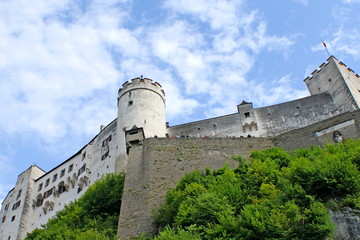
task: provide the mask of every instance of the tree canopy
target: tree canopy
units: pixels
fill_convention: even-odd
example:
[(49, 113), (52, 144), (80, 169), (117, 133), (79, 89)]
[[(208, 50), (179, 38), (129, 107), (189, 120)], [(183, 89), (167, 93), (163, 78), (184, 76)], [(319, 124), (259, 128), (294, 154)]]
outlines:
[[(180, 181), (176, 187), (167, 193), (165, 202), (156, 216), (156, 221), (161, 231), (154, 239), (159, 240), (171, 239), (175, 240), (186, 239), (240, 239), (244, 240), (267, 239), (295, 240), (300, 239), (316, 240), (327, 239), (334, 232), (334, 227), (331, 223), (326, 207), (335, 208), (346, 206), (360, 209), (360, 140), (347, 140), (344, 144), (328, 145), (323, 149), (319, 147), (313, 147), (306, 149), (300, 149), (289, 153), (279, 148), (274, 148), (261, 151), (254, 151), (247, 162), (240, 156), (232, 157), (240, 163), (236, 169), (231, 169), (227, 166), (217, 170), (194, 171), (188, 174)], [(138, 239), (146, 239), (145, 236)]]
[(120, 211), (121, 201), (125, 177), (125, 174), (107, 174), (88, 188), (86, 192), (80, 197), (78, 201), (72, 202), (62, 210), (56, 213), (55, 217), (49, 220), (47, 224), (44, 225), (42, 229), (36, 229), (27, 235), (26, 240), (52, 240), (56, 239), (61, 240), (105, 240), (116, 239), (117, 225)]

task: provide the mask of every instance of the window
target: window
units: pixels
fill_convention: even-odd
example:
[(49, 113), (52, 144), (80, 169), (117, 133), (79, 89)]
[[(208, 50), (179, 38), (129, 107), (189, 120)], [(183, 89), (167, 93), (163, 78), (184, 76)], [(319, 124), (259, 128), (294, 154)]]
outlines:
[(13, 222), (15, 220), (16, 216), (14, 216), (16, 215), (12, 216), (11, 222)]
[(129, 106), (133, 105), (133, 101), (131, 99), (128, 103)]
[(82, 159), (83, 161), (86, 157), (86, 153), (85, 151), (82, 155)]
[(250, 116), (250, 112), (245, 112), (244, 114), (245, 118), (249, 118)]
[(43, 183), (41, 183), (38, 188), (38, 191), (41, 191), (43, 186)]
[(16, 201), (17, 200), (20, 198), (22, 191), (23, 190), (19, 190), (17, 197)]
[(40, 194), (37, 196), (36, 203), (37, 208), (38, 207), (42, 205), (43, 203), (43, 198), (42, 194)]
[(7, 211), (9, 207), (10, 203), (7, 203), (5, 206), (5, 211)]
[(57, 180), (57, 178), (58, 174), (55, 174), (53, 177), (52, 183), (53, 182)]
[(20, 205), (21, 204), (21, 200), (17, 202), (13, 205), (12, 210), (13, 210), (17, 209)]
[(67, 187), (64, 182), (65, 181), (63, 181), (59, 183), (58, 188), (58, 193), (61, 194), (66, 191)]
[(86, 164), (84, 164), (78, 171), (78, 176), (84, 172), (86, 168)]
[(68, 168), (68, 172), (71, 172), (73, 169), (73, 164), (71, 164)]
[(106, 159), (109, 154), (109, 142), (111, 142), (111, 135), (108, 136), (110, 137), (107, 137), (104, 141), (103, 139), (101, 151), (102, 155), (101, 160), (102, 160)]
[(53, 192), (53, 188), (51, 188), (51, 189), (45, 192), (44, 195), (44, 199), (45, 199), (50, 196), (51, 196), (52, 192)]
[(63, 169), (62, 171), (61, 169), (60, 176), (61, 177), (63, 177), (65, 174), (65, 169)]
[(47, 187), (49, 185), (50, 179), (48, 178), (45, 183), (45, 187)]
[(6, 216), (7, 215), (3, 216), (2, 222), (3, 224), (6, 220)]

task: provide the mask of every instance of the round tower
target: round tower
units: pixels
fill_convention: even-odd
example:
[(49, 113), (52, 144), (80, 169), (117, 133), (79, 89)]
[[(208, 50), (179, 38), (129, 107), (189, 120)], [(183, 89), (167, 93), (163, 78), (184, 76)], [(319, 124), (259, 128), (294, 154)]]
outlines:
[(131, 147), (141, 144), (143, 138), (161, 137), (165, 137), (166, 133), (165, 106), (165, 94), (160, 84), (150, 79), (141, 77), (139, 78), (132, 79), (131, 82), (125, 82), (119, 90), (118, 95), (118, 117), (117, 122), (118, 146), (119, 154), (128, 154)]

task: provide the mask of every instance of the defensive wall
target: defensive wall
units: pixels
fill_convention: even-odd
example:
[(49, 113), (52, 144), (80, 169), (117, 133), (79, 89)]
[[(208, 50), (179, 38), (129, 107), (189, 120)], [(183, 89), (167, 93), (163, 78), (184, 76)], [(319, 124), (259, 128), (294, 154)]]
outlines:
[(279, 136), (268, 138), (162, 138), (144, 139), (143, 144), (132, 149), (129, 154), (130, 161), (128, 163), (118, 229), (119, 239), (127, 239), (145, 233), (154, 234), (157, 230), (153, 218), (154, 214), (164, 202), (166, 193), (169, 189), (174, 187), (185, 174), (193, 170), (215, 169), (223, 167), (227, 163), (232, 167), (238, 165), (236, 161), (231, 160), (231, 155), (239, 154), (246, 159), (253, 150), (261, 150), (277, 146), (289, 150), (308, 147), (312, 145), (324, 145), (335, 141), (333, 135), (335, 131), (340, 132), (342, 139), (360, 138), (360, 110), (357, 111), (345, 113), (309, 126), (304, 128), (293, 130)]
[(309, 125), (337, 115), (340, 113), (334, 103), (331, 95), (327, 92), (323, 92), (318, 94), (287, 102), (265, 107), (253, 109), (252, 104), (244, 102), (238, 106), (238, 113), (203, 120), (174, 126), (167, 129), (168, 137), (179, 137), (183, 136), (196, 137), (246, 137), (249, 135), (257, 137), (266, 137), (275, 136), (291, 130), (304, 127)]
[(265, 149), (273, 146), (271, 139), (261, 138), (250, 138), (246, 139), (234, 138), (180, 138), (176, 139), (156, 138), (154, 139), (144, 139), (143, 145), (135, 148), (130, 151), (128, 164), (119, 221), (119, 229), (120, 239), (128, 239), (133, 236), (139, 235), (143, 232), (150, 233), (154, 233), (156, 230), (154, 226), (153, 216), (154, 210), (158, 209), (162, 202), (164, 201), (166, 192), (176, 184), (186, 173), (197, 169), (202, 170), (207, 167), (214, 169), (223, 167), (226, 162), (229, 162), (230, 166), (235, 167), (237, 162), (231, 160), (231, 154), (239, 154), (246, 157), (253, 149)]

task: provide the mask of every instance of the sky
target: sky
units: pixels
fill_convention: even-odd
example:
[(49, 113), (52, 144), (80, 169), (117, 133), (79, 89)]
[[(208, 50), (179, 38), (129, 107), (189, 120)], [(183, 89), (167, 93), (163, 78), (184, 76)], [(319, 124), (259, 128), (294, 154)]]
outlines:
[(48, 171), (70, 157), (90, 141), (99, 131), (100, 125), (106, 125), (117, 117), (117, 91), (124, 82), (142, 75), (160, 83), (166, 93), (167, 120), (170, 126), (237, 112), (235, 106), (244, 100), (253, 102), (254, 107), (261, 107), (292, 100), (309, 95), (303, 80), (307, 76), (329, 57), (322, 43), (326, 43), (328, 51), (356, 72), (360, 74), (360, 0), (149, 0), (0, 0), (0, 202), (14, 186), (18, 175), (34, 163)]

